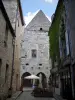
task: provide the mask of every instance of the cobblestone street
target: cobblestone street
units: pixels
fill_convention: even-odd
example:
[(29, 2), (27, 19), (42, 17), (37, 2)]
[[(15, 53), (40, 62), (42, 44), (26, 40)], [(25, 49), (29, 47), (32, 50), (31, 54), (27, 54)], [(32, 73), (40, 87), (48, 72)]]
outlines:
[(31, 95), (31, 91), (26, 91), (22, 93), (17, 99), (18, 100), (56, 100), (53, 98), (47, 98), (39, 97), (35, 97)]

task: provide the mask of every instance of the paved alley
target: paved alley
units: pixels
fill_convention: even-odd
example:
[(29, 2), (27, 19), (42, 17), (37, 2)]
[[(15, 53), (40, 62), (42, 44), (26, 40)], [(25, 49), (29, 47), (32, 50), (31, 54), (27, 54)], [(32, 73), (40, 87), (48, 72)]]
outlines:
[(56, 100), (53, 98), (47, 98), (39, 97), (35, 97), (31, 95), (31, 91), (26, 91), (22, 93), (17, 99), (18, 100)]

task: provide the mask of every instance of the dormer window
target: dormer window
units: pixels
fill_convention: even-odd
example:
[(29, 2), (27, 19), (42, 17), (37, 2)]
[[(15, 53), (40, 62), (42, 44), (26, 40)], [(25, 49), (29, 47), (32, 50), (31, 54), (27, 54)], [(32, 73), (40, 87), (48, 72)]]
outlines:
[(40, 28), (40, 31), (42, 31), (42, 28)]

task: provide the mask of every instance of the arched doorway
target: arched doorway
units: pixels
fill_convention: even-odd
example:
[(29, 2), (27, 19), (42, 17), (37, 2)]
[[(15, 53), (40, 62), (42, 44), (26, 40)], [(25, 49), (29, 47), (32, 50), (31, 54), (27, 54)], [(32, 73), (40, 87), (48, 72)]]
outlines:
[(32, 86), (31, 81), (32, 80), (26, 79), (25, 78), (26, 76), (30, 76), (31, 74), (27, 72), (23, 74), (21, 78), (21, 88), (23, 89), (25, 87), (31, 87)]
[[(46, 88), (47, 86), (47, 80), (45, 74), (41, 72), (40, 71), (37, 75), (39, 78), (41, 74), (41, 83), (43, 88)], [(40, 81), (38, 80), (36, 80), (36, 84), (38, 84), (39, 86)]]

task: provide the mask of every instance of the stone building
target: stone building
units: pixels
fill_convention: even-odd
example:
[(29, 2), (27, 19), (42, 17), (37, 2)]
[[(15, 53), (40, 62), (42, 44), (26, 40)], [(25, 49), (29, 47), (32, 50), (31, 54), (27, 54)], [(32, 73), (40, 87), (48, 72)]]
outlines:
[(17, 2), (21, 0), (2, 0), (7, 13), (9, 17), (9, 19), (11, 23), (14, 30), (17, 30), (15, 29), (16, 27), (15, 28), (16, 23), (17, 13), (18, 6), (18, 3)]
[(50, 48), (50, 52), (52, 64), (52, 67), (50, 71), (51, 73), (51, 77), (50, 75), (51, 79), (51, 81), (50, 79), (53, 88), (53, 92), (57, 94), (57, 95), (61, 95), (61, 86), (60, 77), (59, 70), (61, 66), (61, 61), (64, 57), (65, 54), (63, 53), (64, 54), (60, 53), (64, 50), (63, 49), (60, 45), (60, 37), (62, 33), (60, 29), (62, 27), (61, 24), (62, 19), (64, 14), (63, 5), (63, 0), (59, 0), (55, 11), (54, 16), (52, 21), (51, 26), (49, 30), (49, 34)]
[(22, 37), (22, 36), (24, 33), (24, 26), (25, 28), (24, 24), (23, 15), (21, 6), (21, 2), (19, 0), (18, 5), (17, 15), (16, 24), (16, 35), (15, 44), (15, 48), (14, 61), (14, 70), (13, 81), (13, 85), (12, 83), (13, 87), (12, 85), (13, 89), (13, 92), (20, 90), (20, 51), (21, 47), (20, 49), (21, 46), (20, 45)]
[(50, 22), (44, 13), (41, 10), (37, 12), (37, 13), (31, 21), (25, 28), (24, 34), (23, 37), (21, 44), (21, 63), (20, 70), (21, 68), (20, 72), (21, 74), (20, 78), (21, 76), (21, 81), (22, 81), (21, 83), (23, 87), (30, 86), (32, 85), (30, 81), (31, 80), (25, 80), (24, 77), (32, 74), (39, 76), (40, 76), (41, 73), (42, 81), (41, 79), (43, 87), (46, 87), (47, 83), (48, 85), (49, 74), (50, 76), (51, 61), (49, 65), (49, 42), (48, 31), (50, 26)]
[(71, 77), (70, 75), (71, 79), (71, 85), (72, 83), (71, 90), (73, 99), (75, 99), (75, 37), (74, 39), (75, 35), (75, 22), (74, 17), (75, 19), (75, 12), (74, 14), (75, 10), (75, 6), (74, 3), (75, 5), (75, 0), (72, 1), (68, 0), (69, 1), (64, 1), (66, 16), (66, 30), (68, 31), (66, 31), (68, 35), (68, 41), (69, 53), (70, 59), (69, 64), (70, 62), (69, 66), (70, 70), (71, 75), (70, 73)]
[[(75, 8), (74, 4), (75, 2), (74, 0), (73, 1), (67, 0), (68, 1), (59, 0), (58, 3), (54, 16), (49, 32), (50, 39), (50, 43), (51, 51), (50, 50), (51, 58), (53, 63), (52, 64), (51, 74), (52, 80), (52, 86), (54, 90), (54, 92), (55, 94), (60, 95), (64, 98), (68, 100), (70, 100), (75, 99), (75, 76), (74, 78), (75, 74), (74, 74), (75, 72), (75, 67), (74, 69), (75, 63), (75, 45), (74, 47), (75, 42), (74, 35), (75, 37), (74, 31), (75, 33), (75, 24), (74, 20), (75, 14), (74, 12)], [(57, 39), (54, 39), (55, 38)]]
[(13, 52), (14, 54), (13, 50), (14, 46), (14, 41), (15, 35), (14, 31), (10, 22), (10, 20), (7, 13), (2, 1), (3, 0), (0, 0), (0, 99), (3, 99), (1, 100), (5, 99), (6, 96), (7, 98), (9, 90), (11, 87), (12, 72), (13, 64)]
[(11, 92), (16, 92), (14, 91), (19, 90), (20, 86), (20, 76), (19, 78), (20, 74), (20, 70), (19, 72), (20, 66), (19, 68), (20, 62), (19, 63), (20, 59), (19, 60), (20, 53), (20, 48), (21, 34), (25, 32), (23, 32), (24, 28), (23, 29), (24, 26), (23, 13), (22, 14), (21, 1), (19, 0), (3, 0), (3, 3), (7, 12), (8, 15), (12, 26), (15, 32), (16, 36), (15, 40), (14, 53), (14, 60), (13, 64), (14, 62), (13, 72), (12, 81), (12, 85), (13, 91)]

